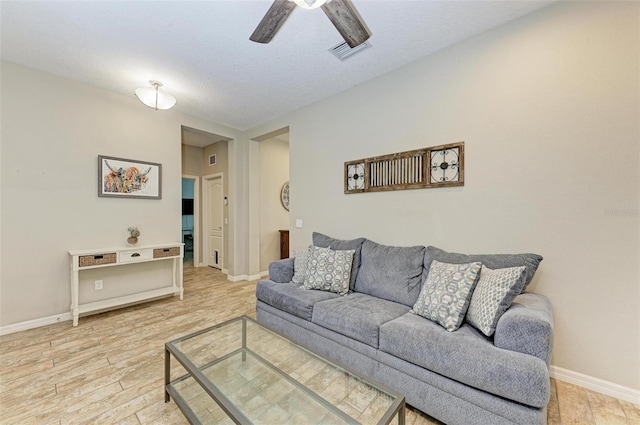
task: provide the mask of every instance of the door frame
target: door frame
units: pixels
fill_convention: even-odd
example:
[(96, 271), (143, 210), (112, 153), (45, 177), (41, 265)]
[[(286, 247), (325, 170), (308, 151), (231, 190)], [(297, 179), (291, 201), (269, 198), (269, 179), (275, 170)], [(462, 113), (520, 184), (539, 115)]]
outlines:
[[(181, 178), (192, 180), (194, 185), (194, 214), (193, 243), (193, 261), (194, 267), (201, 267), (202, 263), (199, 256), (200, 252), (200, 178), (199, 176), (183, 174)], [(183, 239), (181, 236), (181, 243)]]
[(222, 197), (221, 201), (223, 216), (223, 218), (221, 252), (222, 259), (221, 264), (221, 269), (223, 273), (227, 270), (225, 266), (226, 256), (225, 248), (226, 232), (226, 228), (224, 204), (224, 199), (225, 195), (224, 190), (224, 173), (215, 173), (202, 176), (202, 203), (201, 207), (203, 227), (201, 231), (203, 252), (202, 259), (202, 266), (208, 266), (209, 249), (208, 245), (209, 213), (208, 209), (209, 205), (208, 192), (207, 185), (210, 180), (219, 179), (222, 186)]

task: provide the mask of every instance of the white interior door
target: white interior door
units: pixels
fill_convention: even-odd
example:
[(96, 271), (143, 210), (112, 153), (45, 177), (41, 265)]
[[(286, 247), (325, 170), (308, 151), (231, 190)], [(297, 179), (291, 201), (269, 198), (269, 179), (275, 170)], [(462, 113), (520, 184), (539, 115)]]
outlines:
[(208, 242), (207, 251), (207, 265), (216, 268), (222, 268), (223, 236), (223, 191), (222, 178), (219, 177), (208, 180), (206, 185), (208, 206), (207, 217), (207, 238)]

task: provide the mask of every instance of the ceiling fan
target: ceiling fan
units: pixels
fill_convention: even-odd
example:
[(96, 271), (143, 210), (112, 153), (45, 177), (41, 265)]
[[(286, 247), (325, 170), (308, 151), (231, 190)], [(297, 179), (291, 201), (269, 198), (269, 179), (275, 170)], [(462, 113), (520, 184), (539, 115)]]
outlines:
[(297, 5), (307, 9), (321, 8), (350, 47), (353, 48), (361, 44), (372, 35), (357, 11), (351, 0), (275, 0), (251, 36), (250, 40), (261, 43), (269, 43), (274, 36), (296, 6)]

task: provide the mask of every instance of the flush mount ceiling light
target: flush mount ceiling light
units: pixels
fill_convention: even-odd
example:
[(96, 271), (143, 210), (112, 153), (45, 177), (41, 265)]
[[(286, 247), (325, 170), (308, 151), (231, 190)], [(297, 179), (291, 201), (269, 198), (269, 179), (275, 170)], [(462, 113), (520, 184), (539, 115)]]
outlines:
[(162, 85), (161, 81), (151, 80), (149, 82), (152, 87), (143, 87), (135, 90), (135, 94), (141, 102), (147, 106), (155, 109), (156, 110), (166, 110), (172, 108), (176, 103), (176, 99), (171, 95), (159, 90)]
[(306, 9), (314, 9), (320, 7), (324, 4), (332, 0), (291, 0), (299, 6)]

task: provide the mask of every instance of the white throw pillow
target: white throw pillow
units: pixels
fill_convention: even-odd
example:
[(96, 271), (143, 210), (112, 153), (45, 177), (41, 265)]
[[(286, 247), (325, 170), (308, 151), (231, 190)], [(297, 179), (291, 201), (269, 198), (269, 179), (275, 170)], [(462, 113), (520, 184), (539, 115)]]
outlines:
[(521, 293), (524, 287), (526, 266), (509, 268), (493, 269), (483, 266), (481, 271), (479, 280), (472, 296), (466, 318), (467, 322), (478, 329), (487, 336), (491, 336), (495, 331), (499, 319), (510, 306), (515, 297)]

